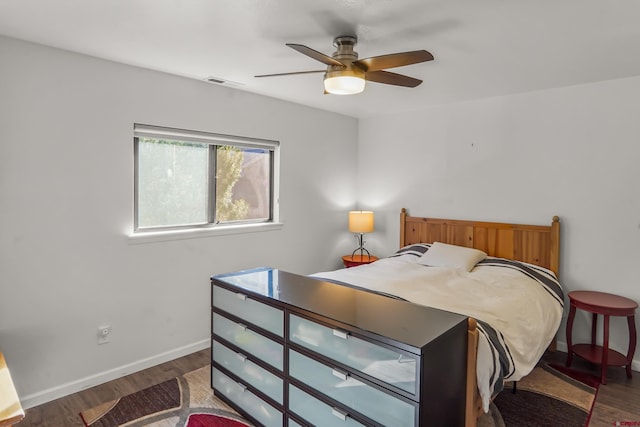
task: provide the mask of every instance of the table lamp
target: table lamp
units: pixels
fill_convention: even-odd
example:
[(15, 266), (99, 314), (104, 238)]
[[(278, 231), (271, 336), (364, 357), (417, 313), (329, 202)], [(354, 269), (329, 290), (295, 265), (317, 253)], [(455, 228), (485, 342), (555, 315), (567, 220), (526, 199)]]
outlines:
[(374, 231), (374, 213), (371, 211), (349, 211), (349, 231), (356, 234), (355, 236), (360, 246), (354, 250), (351, 256), (353, 257), (358, 250), (362, 259), (364, 253), (365, 251), (370, 259), (371, 256), (368, 250), (364, 248), (364, 244), (363, 237), (364, 233), (369, 233)]

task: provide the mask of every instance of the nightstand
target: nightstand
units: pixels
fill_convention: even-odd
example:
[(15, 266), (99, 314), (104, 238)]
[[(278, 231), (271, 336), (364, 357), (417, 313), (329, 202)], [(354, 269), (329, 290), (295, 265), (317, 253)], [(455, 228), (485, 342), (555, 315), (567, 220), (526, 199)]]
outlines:
[[(606, 372), (607, 366), (625, 366), (628, 379), (632, 377), (631, 366), (636, 345), (635, 312), (639, 305), (634, 301), (617, 295), (602, 292), (588, 291), (573, 291), (568, 294), (570, 302), (570, 309), (566, 327), (566, 333), (568, 352), (566, 366), (571, 367), (573, 353), (588, 361), (601, 365), (601, 383), (606, 385)], [(629, 333), (629, 346), (626, 356), (609, 348), (609, 316), (623, 316), (627, 318)], [(592, 313), (592, 331), (590, 344), (572, 344), (572, 331), (576, 308)], [(596, 345), (597, 318), (598, 314), (603, 315), (604, 320), (602, 345)]]
[(363, 255), (346, 255), (342, 257), (342, 259), (345, 267), (347, 268), (371, 263), (378, 260), (379, 258), (375, 256)]

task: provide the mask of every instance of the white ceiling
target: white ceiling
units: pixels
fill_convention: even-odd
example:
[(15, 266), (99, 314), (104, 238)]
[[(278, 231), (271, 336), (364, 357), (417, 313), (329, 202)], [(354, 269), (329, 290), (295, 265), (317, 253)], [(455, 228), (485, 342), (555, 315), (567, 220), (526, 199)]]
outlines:
[[(510, 94), (640, 75), (640, 0), (631, 0), (0, 0), (0, 34), (138, 66), (203, 80), (210, 76), (229, 81), (229, 86), (357, 117), (363, 117), (419, 108), (428, 105)], [(287, 47), (284, 43), (300, 43), (329, 55), (335, 50), (331, 43), (336, 35), (355, 35), (360, 39), (356, 48), (361, 58), (425, 48), (435, 56), (434, 61), (390, 70), (424, 80), (423, 84), (414, 89), (369, 83), (364, 93), (352, 96), (323, 95), (322, 74), (315, 74), (257, 79), (253, 75), (284, 72), (323, 69), (323, 65)]]

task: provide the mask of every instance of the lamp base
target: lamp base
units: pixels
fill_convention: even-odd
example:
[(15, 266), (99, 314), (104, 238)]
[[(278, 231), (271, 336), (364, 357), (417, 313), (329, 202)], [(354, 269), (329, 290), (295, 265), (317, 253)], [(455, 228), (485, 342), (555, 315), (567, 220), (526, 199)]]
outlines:
[(361, 259), (364, 257), (364, 252), (366, 252), (368, 258), (369, 258), (370, 260), (371, 256), (368, 250), (364, 248), (357, 248), (357, 249), (353, 251), (351, 257), (353, 258), (357, 251), (358, 252), (359, 250)]
[(355, 249), (352, 253), (352, 258), (357, 252), (361, 252), (360, 253), (361, 260), (363, 258), (365, 251), (369, 260), (371, 257), (370, 252), (362, 245), (364, 244), (363, 237), (363, 233), (360, 233), (355, 235), (359, 242), (359, 247)]

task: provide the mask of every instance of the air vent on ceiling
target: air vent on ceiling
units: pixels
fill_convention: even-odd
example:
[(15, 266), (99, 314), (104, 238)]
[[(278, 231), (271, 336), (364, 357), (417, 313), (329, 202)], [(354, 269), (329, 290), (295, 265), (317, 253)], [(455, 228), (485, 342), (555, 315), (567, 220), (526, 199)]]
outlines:
[(207, 81), (211, 83), (221, 84), (225, 84), (226, 82), (225, 80), (221, 79), (211, 76), (210, 76), (206, 78), (206, 82)]
[(204, 79), (206, 81), (210, 83), (227, 86), (232, 86), (239, 87), (244, 85), (241, 83), (235, 82), (212, 76), (208, 76), (208, 77)]

